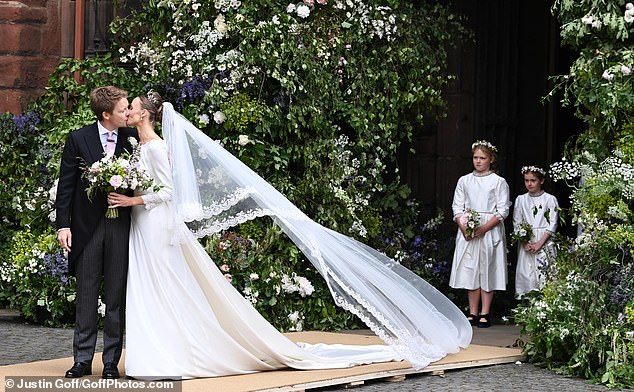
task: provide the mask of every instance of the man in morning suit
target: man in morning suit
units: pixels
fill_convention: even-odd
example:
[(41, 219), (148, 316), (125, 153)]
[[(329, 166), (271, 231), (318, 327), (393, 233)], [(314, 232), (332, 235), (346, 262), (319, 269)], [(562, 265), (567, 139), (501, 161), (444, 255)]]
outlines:
[(120, 155), (124, 150), (133, 151), (128, 138), (138, 136), (135, 129), (126, 128), (128, 106), (127, 91), (111, 86), (95, 88), (90, 94), (91, 108), (99, 121), (68, 134), (64, 148), (60, 169), (56, 203), (58, 238), (60, 245), (69, 252), (69, 273), (75, 276), (77, 284), (75, 329), (73, 343), (74, 365), (66, 372), (65, 377), (74, 378), (92, 374), (92, 364), (98, 332), (97, 311), (101, 285), (103, 280), (103, 301), (107, 307), (104, 320), (103, 378), (113, 379), (119, 377), (118, 364), (122, 351), (125, 314), (125, 294), (128, 266), (128, 247), (130, 224), (130, 208), (119, 208), (119, 216), (115, 218), (105, 218), (108, 206), (106, 193), (95, 192), (89, 200), (86, 191), (87, 184), (82, 178), (82, 169), (103, 158), (105, 154)]

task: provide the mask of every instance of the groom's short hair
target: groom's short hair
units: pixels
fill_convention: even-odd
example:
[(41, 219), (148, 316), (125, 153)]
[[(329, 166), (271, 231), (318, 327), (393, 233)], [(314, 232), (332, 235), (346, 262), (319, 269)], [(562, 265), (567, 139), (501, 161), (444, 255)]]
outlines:
[(112, 86), (104, 86), (95, 88), (91, 92), (90, 97), (91, 109), (100, 121), (104, 118), (102, 115), (104, 112), (113, 113), (116, 104), (120, 99), (128, 97), (128, 92), (122, 89)]

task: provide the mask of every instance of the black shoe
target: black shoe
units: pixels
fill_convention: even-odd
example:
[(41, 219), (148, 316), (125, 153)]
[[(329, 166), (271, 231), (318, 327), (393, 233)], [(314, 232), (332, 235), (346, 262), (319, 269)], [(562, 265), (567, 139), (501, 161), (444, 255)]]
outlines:
[(105, 379), (117, 379), (120, 377), (117, 364), (113, 362), (109, 362), (104, 364), (104, 370), (103, 368), (102, 378)]
[(65, 374), (65, 378), (79, 378), (88, 375), (92, 375), (91, 368), (91, 364), (83, 362), (75, 362), (72, 368), (68, 370)]
[[(491, 326), (490, 318), (490, 314), (482, 314), (479, 316), (478, 327), (481, 328), (487, 328)], [(481, 321), (483, 319), (486, 321)]]
[(478, 316), (477, 316), (473, 314), (469, 314), (467, 317), (468, 320), (471, 326), (477, 326), (479, 322), (478, 320)]

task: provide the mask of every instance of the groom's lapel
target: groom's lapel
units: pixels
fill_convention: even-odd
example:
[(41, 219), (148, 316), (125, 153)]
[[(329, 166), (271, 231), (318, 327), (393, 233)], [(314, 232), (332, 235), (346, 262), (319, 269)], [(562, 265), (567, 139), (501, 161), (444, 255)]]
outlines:
[(124, 148), (126, 144), (126, 139), (125, 141), (126, 136), (124, 131), (120, 128), (118, 130), (116, 147), (115, 148), (115, 156), (119, 156), (124, 150)]
[(93, 123), (88, 130), (84, 135), (84, 140), (86, 144), (88, 150), (90, 154), (91, 162), (88, 163), (93, 163), (99, 160), (103, 157), (104, 152), (102, 143), (99, 134), (97, 123)]

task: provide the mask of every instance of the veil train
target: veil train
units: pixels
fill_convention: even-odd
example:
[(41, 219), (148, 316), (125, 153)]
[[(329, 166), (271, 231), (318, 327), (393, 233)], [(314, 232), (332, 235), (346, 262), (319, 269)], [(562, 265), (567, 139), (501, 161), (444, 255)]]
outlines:
[(472, 337), (472, 329), (466, 317), (449, 299), (414, 273), (378, 251), (354, 239), (320, 225), (309, 218), (284, 196), (242, 162), (176, 112), (170, 103), (164, 103), (162, 130), (169, 149), (174, 187), (172, 201), (177, 210), (172, 228), (183, 227), (180, 223), (185, 222), (190, 232), (173, 230), (172, 242), (180, 242), (192, 237), (201, 238), (258, 217), (270, 216), (298, 247), (324, 278), (337, 305), (359, 317), (374, 333), (393, 348), (416, 368), (422, 368), (450, 353), (454, 353), (469, 345)]

